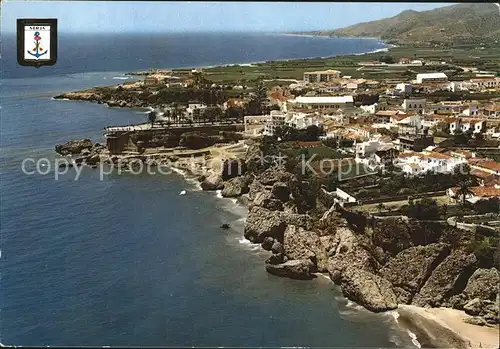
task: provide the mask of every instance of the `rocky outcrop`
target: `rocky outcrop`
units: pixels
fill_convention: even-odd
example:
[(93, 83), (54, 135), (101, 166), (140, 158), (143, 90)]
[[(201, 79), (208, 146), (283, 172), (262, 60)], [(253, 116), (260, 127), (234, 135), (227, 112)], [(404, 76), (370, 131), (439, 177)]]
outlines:
[(286, 227), (286, 223), (280, 211), (272, 211), (257, 205), (253, 205), (249, 211), (244, 230), (244, 236), (253, 243), (262, 243), (266, 237), (272, 237), (280, 241), (283, 241), (283, 235)]
[(495, 324), (499, 323), (499, 310), (497, 301), (486, 300), (482, 300), (478, 298), (474, 298), (465, 304), (464, 311), (469, 315), (482, 317), (486, 322), (491, 324)]
[(255, 195), (255, 198), (252, 204), (258, 206), (274, 211), (279, 210), (277, 211), (282, 211), (283, 209), (283, 204), (280, 200), (276, 199), (270, 191), (266, 190), (260, 192)]
[(55, 150), (58, 154), (65, 155), (70, 155), (81, 154), (84, 149), (90, 150), (93, 146), (93, 142), (89, 139), (82, 139), (80, 140), (74, 140), (63, 144), (59, 144), (55, 146)]
[(280, 254), (284, 253), (284, 249), (283, 244), (276, 240), (275, 239), (271, 247), (271, 251), (275, 254)]
[(446, 257), (442, 263), (437, 266), (419, 292), (414, 298), (412, 304), (419, 306), (426, 306), (437, 307), (442, 305), (445, 300), (454, 294), (458, 294), (462, 290), (457, 290), (462, 282), (468, 278), (472, 272), (472, 268), (476, 261), (474, 254), (464, 255), (463, 252), (457, 251)]
[(500, 302), (500, 297), (498, 285), (500, 284), (500, 278), (498, 270), (495, 267), (490, 269), (477, 269), (469, 279), (465, 288), (462, 293), (452, 296), (447, 302), (446, 306), (463, 310), (470, 315), (478, 316), (482, 317), (482, 321), (492, 324), (499, 323), (498, 305)]
[(271, 237), (265, 237), (262, 243), (262, 248), (265, 250), (270, 251), (275, 241), (275, 239)]
[(499, 271), (495, 268), (491, 268), (489, 269), (477, 269), (469, 279), (463, 293), (468, 299), (478, 298), (484, 300), (490, 300), (495, 301), (499, 293), (500, 277)]
[(249, 193), (248, 191), (249, 200), (252, 201), (256, 199), (257, 194), (265, 190), (266, 189), (264, 185), (257, 180), (255, 178), (249, 185)]
[(224, 187), (221, 193), (222, 197), (237, 197), (242, 195), (248, 193), (249, 189), (249, 178), (242, 176), (236, 177), (224, 182)]
[(371, 311), (378, 312), (396, 309), (398, 305), (397, 298), (393, 290), (390, 282), (368, 271), (349, 266), (343, 273), (341, 279), (341, 288), (344, 296), (351, 300), (356, 302)]
[(221, 176), (220, 175), (216, 173), (212, 173), (202, 181), (200, 185), (201, 185), (202, 190), (210, 191), (223, 189), (224, 185), (224, 183)]
[(307, 260), (290, 260), (280, 264), (266, 264), (266, 271), (273, 275), (295, 279), (311, 279), (315, 276), (312, 273), (313, 268), (313, 264), (310, 260), (306, 259)]
[(284, 233), (284, 253), (289, 259), (296, 260), (301, 260), (308, 259), (313, 263), (314, 271), (321, 271), (319, 272), (327, 271), (327, 263), (328, 261), (326, 251), (320, 240), (319, 236), (315, 233), (293, 225), (288, 225)]
[(449, 253), (449, 245), (440, 243), (423, 246), (419, 246), (411, 247), (399, 253), (384, 266), (379, 271), (380, 275), (391, 282), (393, 286), (398, 288), (397, 293), (402, 297), (398, 297), (402, 303), (409, 303), (414, 295), (420, 290), (438, 264), (442, 262)]
[(282, 182), (275, 182), (272, 187), (271, 192), (273, 196), (279, 200), (284, 203), (288, 201), (290, 197), (290, 191), (287, 184)]
[(264, 262), (267, 264), (275, 265), (280, 264), (285, 262), (285, 258), (283, 254), (284, 253), (274, 253)]
[(321, 242), (325, 251), (326, 251), (328, 257), (332, 257), (336, 252), (337, 247), (339, 242), (335, 235), (328, 235), (324, 236), (321, 236), (320, 239)]
[(304, 228), (304, 229), (309, 230), (313, 228), (314, 224), (312, 217), (307, 214), (300, 214), (290, 213), (284, 212), (283, 214), (284, 218), (287, 223), (288, 224), (293, 225)]
[(287, 171), (283, 167), (275, 166), (276, 167), (271, 167), (267, 169), (259, 175), (257, 179), (261, 183), (265, 186), (267, 185), (272, 186), (274, 183), (279, 182), (289, 185), (289, 181), (295, 176)]
[(372, 240), (375, 245), (380, 247), (385, 251), (389, 252), (393, 256), (406, 249), (412, 245), (408, 223), (402, 219), (384, 219), (382, 220), (376, 220), (374, 224)]
[(378, 263), (369, 252), (364, 247), (359, 244), (357, 239), (353, 232), (349, 228), (342, 227), (337, 230), (333, 244), (336, 244), (336, 249), (329, 252), (333, 256), (329, 258), (327, 267), (330, 277), (335, 283), (339, 283), (343, 272), (349, 266), (368, 271), (372, 273), (376, 273), (379, 267)]

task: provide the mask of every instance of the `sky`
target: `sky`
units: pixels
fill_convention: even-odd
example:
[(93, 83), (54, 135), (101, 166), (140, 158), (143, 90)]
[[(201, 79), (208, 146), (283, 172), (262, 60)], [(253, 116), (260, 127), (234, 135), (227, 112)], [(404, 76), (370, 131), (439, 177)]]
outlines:
[(2, 32), (16, 32), (16, 18), (58, 18), (58, 33), (91, 32), (183, 32), (212, 31), (259, 31), (282, 32), (331, 29), (335, 29), (354, 24), (393, 16), (407, 9), (422, 11), (448, 5), (444, 3), (339, 3), (275, 2), (184, 2), (110, 1), (37, 1), (3, 0), (1, 9), (2, 23)]

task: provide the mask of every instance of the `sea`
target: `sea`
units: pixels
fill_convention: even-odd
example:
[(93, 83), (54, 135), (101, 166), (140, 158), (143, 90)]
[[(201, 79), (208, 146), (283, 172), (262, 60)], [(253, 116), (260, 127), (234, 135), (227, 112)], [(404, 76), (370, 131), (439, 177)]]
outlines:
[[(243, 239), (243, 231), (246, 209), (234, 200), (220, 198), (215, 192), (203, 192), (177, 172), (167, 175), (114, 173), (100, 177), (98, 170), (84, 168), (78, 179), (74, 169), (56, 176), (54, 145), (81, 137), (102, 143), (104, 126), (145, 121), (144, 110), (111, 108), (93, 103), (55, 100), (51, 97), (64, 92), (104, 85), (111, 85), (134, 79), (124, 73), (152, 68), (200, 67), (214, 65), (362, 53), (383, 49), (385, 45), (377, 40), (290, 36), (271, 33), (200, 33), (141, 35), (123, 33), (111, 35), (63, 35), (59, 37), (58, 63), (54, 66), (37, 68), (17, 66), (15, 37), (2, 36), (0, 108), (0, 342), (9, 345), (40, 346), (237, 346), (260, 347), (295, 346), (322, 347), (390, 347), (413, 346), (408, 334), (398, 328), (390, 314), (373, 314), (343, 298), (340, 289), (322, 275), (309, 282), (276, 277), (265, 272), (264, 263), (269, 253)], [(230, 230), (220, 230), (221, 223), (230, 223)]]

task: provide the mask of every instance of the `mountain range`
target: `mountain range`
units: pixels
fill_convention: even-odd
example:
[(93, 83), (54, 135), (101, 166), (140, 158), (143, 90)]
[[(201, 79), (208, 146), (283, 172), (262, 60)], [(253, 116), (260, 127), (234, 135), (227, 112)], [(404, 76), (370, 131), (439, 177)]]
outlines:
[(422, 42), (443, 42), (500, 40), (500, 7), (493, 3), (476, 3), (474, 4), (458, 4), (425, 11), (406, 10), (393, 17), (379, 20), (361, 23), (340, 29), (310, 32), (306, 34), (348, 37), (376, 37), (386, 40), (411, 43)]

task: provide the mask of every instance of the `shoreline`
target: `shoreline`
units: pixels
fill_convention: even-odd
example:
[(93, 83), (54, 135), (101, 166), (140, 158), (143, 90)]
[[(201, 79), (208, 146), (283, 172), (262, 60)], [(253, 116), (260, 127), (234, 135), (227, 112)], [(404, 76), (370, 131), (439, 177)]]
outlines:
[[(449, 308), (427, 308), (410, 305), (399, 304), (396, 310), (380, 313), (390, 317), (393, 324), (402, 335), (406, 334), (416, 348), (449, 348), (464, 349), (481, 348), (494, 349), (499, 348), (498, 335), (500, 326), (479, 326), (467, 323), (462, 320), (473, 317), (460, 310)], [(196, 190), (202, 190), (194, 175), (189, 170), (177, 168), (176, 172), (189, 184), (194, 184)], [(217, 199), (226, 199), (242, 207), (248, 209), (250, 203), (246, 194), (236, 198), (222, 197), (220, 189), (216, 193)], [(327, 273), (317, 272), (315, 276), (325, 279), (340, 290), (340, 286), (335, 284)], [(358, 310), (361, 305), (343, 296), (342, 297), (354, 310)], [(259, 243), (247, 242), (262, 249)], [(243, 214), (242, 218), (246, 220), (247, 216)], [(193, 179), (198, 183), (192, 183)], [(208, 172), (214, 169), (207, 169)]]
[(436, 308), (426, 308), (409, 305), (399, 305), (395, 318), (399, 326), (414, 334), (416, 340), (423, 347), (433, 346), (438, 347), (470, 348), (499, 348), (499, 342), (498, 335), (499, 331), (499, 326), (479, 326), (467, 323), (462, 320), (473, 318), (473, 317), (460, 310), (442, 307)]

